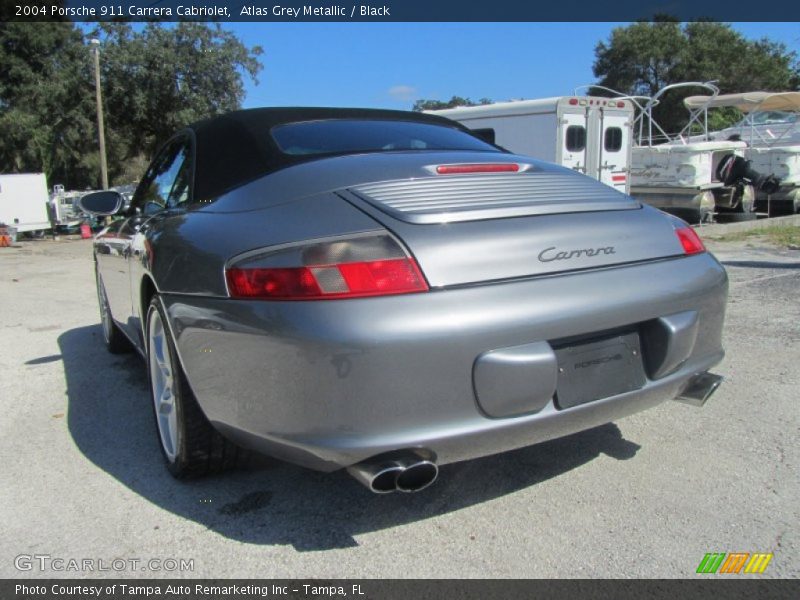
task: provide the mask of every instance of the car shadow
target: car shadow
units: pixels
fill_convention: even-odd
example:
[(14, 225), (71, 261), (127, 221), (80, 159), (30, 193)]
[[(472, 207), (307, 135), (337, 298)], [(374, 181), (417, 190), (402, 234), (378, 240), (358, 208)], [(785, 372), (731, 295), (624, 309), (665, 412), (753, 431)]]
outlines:
[(164, 468), (151, 411), (144, 364), (137, 354), (111, 356), (104, 348), (100, 324), (68, 330), (58, 337), (66, 377), (68, 398), (68, 429), (75, 443), (87, 459), (145, 499), (177, 515), (192, 520), (224, 536), (247, 543), (290, 545), (301, 552), (358, 546), (354, 536), (438, 516), (522, 490), (586, 464), (602, 454), (624, 461), (634, 456), (640, 446), (623, 438), (617, 426), (612, 423), (564, 438), (504, 454), (442, 467), (438, 482), (419, 494), (374, 495), (342, 471), (326, 475), (259, 456), (248, 469), (224, 475), (186, 482), (173, 479)]

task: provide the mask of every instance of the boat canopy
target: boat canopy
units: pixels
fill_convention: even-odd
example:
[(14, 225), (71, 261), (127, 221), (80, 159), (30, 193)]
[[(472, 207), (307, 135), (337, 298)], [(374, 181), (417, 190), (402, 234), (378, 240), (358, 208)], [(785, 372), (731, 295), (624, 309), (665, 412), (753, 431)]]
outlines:
[(751, 92), (710, 96), (701, 95), (684, 98), (684, 104), (688, 110), (696, 110), (706, 108), (734, 107), (745, 113), (756, 111), (783, 111), (800, 112), (800, 92), (774, 92), (757, 91)]

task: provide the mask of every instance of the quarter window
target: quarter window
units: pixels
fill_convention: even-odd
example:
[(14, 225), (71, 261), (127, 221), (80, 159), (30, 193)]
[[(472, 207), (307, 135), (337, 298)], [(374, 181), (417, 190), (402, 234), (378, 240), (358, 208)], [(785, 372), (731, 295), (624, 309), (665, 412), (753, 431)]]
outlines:
[(181, 152), (180, 160), (181, 164), (167, 200), (167, 207), (172, 208), (180, 207), (187, 204), (189, 200), (189, 192), (191, 172), (191, 159), (187, 156), (189, 148), (185, 146)]
[(189, 199), (190, 174), (191, 174), (190, 148), (184, 138), (173, 142), (163, 149), (152, 163), (139, 187), (132, 203), (135, 209), (141, 214), (149, 216), (168, 208), (172, 208), (185, 204)]
[(622, 147), (622, 129), (618, 127), (610, 127), (606, 129), (604, 136), (604, 150), (610, 152), (618, 152)]
[(571, 152), (578, 152), (584, 150), (586, 143), (586, 131), (584, 127), (572, 125), (567, 128), (566, 135), (566, 149)]

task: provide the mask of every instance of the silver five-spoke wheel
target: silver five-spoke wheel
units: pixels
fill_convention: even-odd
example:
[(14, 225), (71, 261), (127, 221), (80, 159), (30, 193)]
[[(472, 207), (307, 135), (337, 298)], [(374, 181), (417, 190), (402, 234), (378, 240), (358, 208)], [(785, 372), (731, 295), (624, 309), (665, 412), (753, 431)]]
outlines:
[(149, 315), (148, 332), (148, 357), (153, 398), (158, 430), (165, 455), (170, 462), (174, 462), (176, 458), (180, 441), (176, 406), (175, 371), (162, 318), (158, 310), (151, 310)]

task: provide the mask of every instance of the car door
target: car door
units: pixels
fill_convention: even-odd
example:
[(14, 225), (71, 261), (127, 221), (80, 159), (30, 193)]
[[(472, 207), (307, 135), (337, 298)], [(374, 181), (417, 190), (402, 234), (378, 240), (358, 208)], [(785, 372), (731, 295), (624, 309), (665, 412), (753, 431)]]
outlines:
[(134, 243), (151, 218), (166, 209), (168, 197), (177, 174), (183, 161), (182, 140), (173, 140), (159, 151), (136, 190), (126, 217), (119, 225), (115, 225), (113, 235), (104, 241), (109, 246), (102, 273), (110, 308), (115, 320), (133, 340), (141, 341), (140, 333), (138, 329), (138, 310), (132, 293), (131, 278), (131, 265), (134, 258)]
[(130, 219), (132, 226), (128, 264), (129, 284), (129, 326), (132, 334), (142, 341), (143, 337), (142, 321), (146, 315), (142, 314), (146, 308), (141, 306), (141, 287), (144, 276), (151, 271), (155, 254), (151, 242), (153, 236), (167, 219), (174, 218), (183, 213), (190, 202), (192, 174), (192, 150), (190, 138), (182, 136), (167, 144), (161, 156), (155, 160), (149, 171), (151, 176), (149, 180), (139, 187), (133, 201), (133, 205), (138, 214)]
[(98, 283), (102, 285), (113, 317), (117, 321), (124, 321), (126, 317), (129, 293), (128, 284), (128, 276), (126, 252), (127, 244), (120, 235), (122, 228), (126, 224), (126, 219), (119, 219), (109, 225), (97, 236), (94, 242), (95, 257), (98, 275)]

